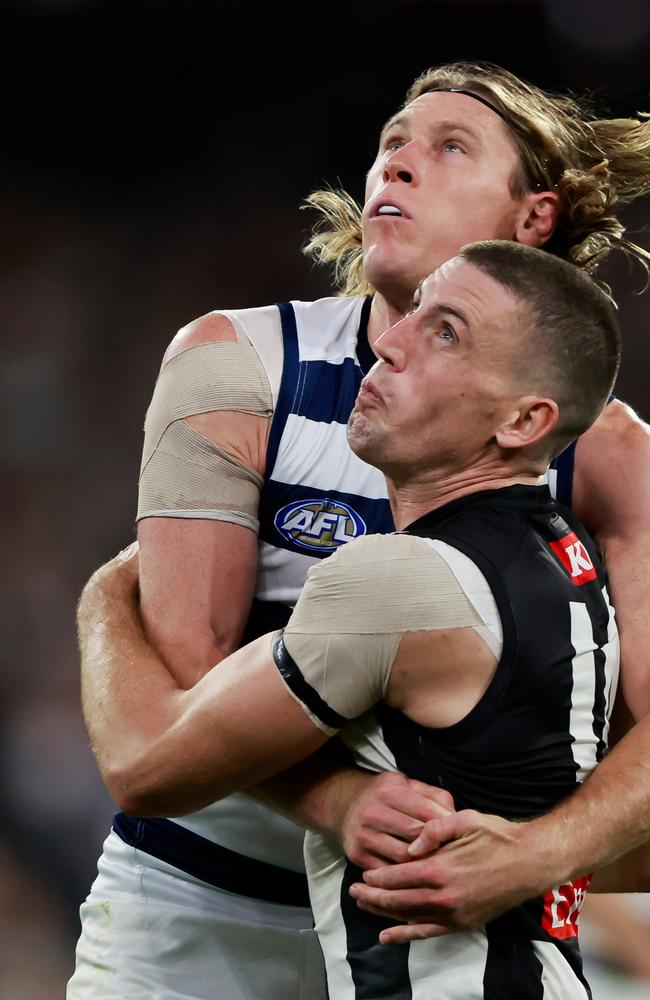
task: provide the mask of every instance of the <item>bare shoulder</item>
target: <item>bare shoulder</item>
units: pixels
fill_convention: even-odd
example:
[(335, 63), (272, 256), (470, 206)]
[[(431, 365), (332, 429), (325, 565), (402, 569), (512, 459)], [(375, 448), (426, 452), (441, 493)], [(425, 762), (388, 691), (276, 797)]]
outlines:
[(650, 426), (639, 417), (631, 407), (619, 400), (614, 400), (605, 409), (591, 428), (579, 438), (576, 451), (574, 490), (574, 508), (587, 527), (595, 534), (608, 534), (625, 519), (646, 516), (650, 501)]
[(641, 441), (650, 434), (650, 427), (629, 405), (618, 399), (613, 399), (604, 409), (593, 425), (579, 440), (579, 450), (584, 451), (586, 446), (594, 445), (598, 447), (604, 443), (607, 438), (613, 436), (617, 439), (622, 436), (626, 443), (634, 442), (638, 437)]
[(167, 361), (190, 348), (217, 342), (234, 342), (237, 338), (233, 325), (230, 319), (222, 313), (214, 311), (198, 317), (180, 329), (171, 342), (164, 355), (163, 364)]

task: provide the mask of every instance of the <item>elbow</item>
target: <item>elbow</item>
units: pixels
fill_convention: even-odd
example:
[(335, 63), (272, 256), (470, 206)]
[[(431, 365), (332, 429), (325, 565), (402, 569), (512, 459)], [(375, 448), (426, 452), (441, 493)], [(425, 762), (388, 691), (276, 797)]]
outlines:
[(165, 755), (161, 757), (149, 748), (145, 748), (140, 756), (118, 759), (114, 757), (111, 762), (100, 767), (104, 782), (119, 810), (133, 816), (148, 818), (181, 816), (207, 806), (233, 789), (219, 787), (217, 782), (202, 782), (198, 776), (193, 780), (183, 759)]
[(130, 815), (148, 818), (168, 815), (173, 812), (173, 791), (166, 787), (147, 759), (136, 759), (132, 755), (121, 757), (113, 756), (110, 760), (99, 763), (102, 778), (118, 809)]
[(139, 786), (133, 782), (115, 776), (105, 782), (107, 787), (118, 809), (129, 815), (147, 818), (166, 815), (167, 811), (159, 803), (159, 797), (153, 795), (149, 789)]

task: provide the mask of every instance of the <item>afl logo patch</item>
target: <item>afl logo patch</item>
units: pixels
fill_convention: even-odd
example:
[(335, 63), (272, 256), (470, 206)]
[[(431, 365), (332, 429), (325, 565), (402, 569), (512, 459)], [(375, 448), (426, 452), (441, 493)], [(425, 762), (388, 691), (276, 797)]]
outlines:
[(342, 545), (366, 533), (366, 523), (349, 505), (325, 498), (293, 502), (279, 510), (274, 520), (274, 525), (284, 539), (302, 548), (321, 553), (332, 552)]

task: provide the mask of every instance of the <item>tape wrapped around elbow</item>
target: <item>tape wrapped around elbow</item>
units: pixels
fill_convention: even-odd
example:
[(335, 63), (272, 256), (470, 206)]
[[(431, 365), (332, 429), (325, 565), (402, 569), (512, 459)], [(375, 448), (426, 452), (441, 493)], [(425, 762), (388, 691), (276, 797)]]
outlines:
[(145, 424), (145, 439), (139, 486), (138, 519), (154, 516), (210, 518), (240, 524), (257, 532), (260, 528), (257, 514), (263, 477), (190, 427), (183, 418), (212, 411), (240, 411), (267, 418), (272, 414), (272, 399), (267, 377), (259, 358), (251, 346), (230, 342), (217, 342), (191, 348), (171, 359), (161, 369)]

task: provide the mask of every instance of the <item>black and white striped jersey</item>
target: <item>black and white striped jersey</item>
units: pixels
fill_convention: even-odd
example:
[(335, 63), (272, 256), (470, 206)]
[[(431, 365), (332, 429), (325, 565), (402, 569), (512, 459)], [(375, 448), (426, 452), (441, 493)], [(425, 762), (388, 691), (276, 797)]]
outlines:
[[(425, 728), (383, 702), (354, 722), (341, 720), (340, 734), (362, 766), (383, 770), (395, 768), (415, 778), (449, 789), (459, 809), (469, 807), (511, 818), (528, 818), (546, 810), (573, 790), (603, 756), (618, 672), (618, 638), (598, 550), (569, 510), (553, 501), (545, 487), (521, 486), (470, 494), (430, 513), (408, 528), (408, 533), (437, 541), (436, 545), (474, 564), (492, 592), (502, 629), (501, 655), (491, 682), (473, 709), (460, 722), (443, 729)], [(358, 909), (347, 890), (362, 874), (346, 860), (336, 839), (310, 832), (305, 845), (311, 900), (327, 966), (330, 995), (338, 1000), (474, 1000), (548, 1000), (591, 996), (582, 974), (577, 938), (578, 911), (588, 885), (588, 875), (513, 910), (486, 926), (485, 931), (396, 946), (379, 945), (378, 934), (387, 923)], [(291, 689), (312, 715), (332, 727), (332, 712), (319, 692), (301, 674), (300, 663), (280, 663), (282, 643), (276, 645), (276, 661)], [(341, 663), (342, 682), (349, 686), (349, 664)], [(478, 606), (482, 598), (469, 588), (466, 596)], [(329, 665), (327, 682), (330, 692), (334, 683)], [(369, 588), (368, 600), (377, 601), (376, 592)], [(400, 601), (399, 586), (389, 600)], [(347, 551), (348, 562), (354, 551), (355, 542)]]

